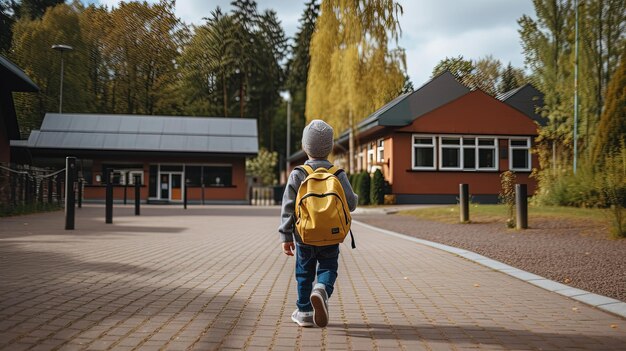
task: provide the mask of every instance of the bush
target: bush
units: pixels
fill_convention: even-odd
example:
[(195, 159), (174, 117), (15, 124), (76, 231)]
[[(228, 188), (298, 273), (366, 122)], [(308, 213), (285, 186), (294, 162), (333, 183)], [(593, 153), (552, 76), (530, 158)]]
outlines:
[(380, 169), (377, 169), (374, 173), (371, 184), (370, 195), (370, 203), (374, 205), (380, 205), (384, 203), (385, 187), (385, 181), (382, 173)]
[(357, 193), (359, 197), (359, 205), (370, 205), (370, 185), (371, 181), (369, 173), (364, 171), (359, 174), (359, 178), (357, 188)]
[(504, 204), (507, 208), (508, 216), (506, 222), (507, 227), (511, 228), (515, 227), (515, 213), (514, 209), (515, 205), (515, 185), (516, 177), (515, 173), (509, 170), (504, 172), (500, 174), (501, 182), (501, 191), (499, 195), (500, 203)]
[(625, 209), (626, 205), (626, 146), (611, 152), (605, 157), (603, 164), (602, 171), (597, 172), (598, 181), (596, 183), (601, 193), (606, 206), (610, 209), (610, 213), (612, 217), (612, 232), (615, 237), (626, 237), (626, 213)]

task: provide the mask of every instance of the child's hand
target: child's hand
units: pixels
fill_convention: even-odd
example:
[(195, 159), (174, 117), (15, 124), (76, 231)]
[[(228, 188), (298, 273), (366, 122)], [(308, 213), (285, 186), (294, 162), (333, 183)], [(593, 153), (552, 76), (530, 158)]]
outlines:
[(294, 242), (285, 242), (281, 244), (284, 255), (285, 254), (289, 256), (294, 256), (295, 245)]

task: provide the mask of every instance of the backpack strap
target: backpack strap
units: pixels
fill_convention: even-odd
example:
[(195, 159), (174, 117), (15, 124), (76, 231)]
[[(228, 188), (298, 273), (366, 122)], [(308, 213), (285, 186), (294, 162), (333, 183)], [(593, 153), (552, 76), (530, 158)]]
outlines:
[(354, 237), (351, 228), (349, 231), (351, 238), (351, 248), (354, 249), (356, 248)]
[(305, 164), (301, 165), (294, 168), (304, 172), (305, 173), (305, 177), (309, 175), (314, 173), (315, 172), (311, 166)]

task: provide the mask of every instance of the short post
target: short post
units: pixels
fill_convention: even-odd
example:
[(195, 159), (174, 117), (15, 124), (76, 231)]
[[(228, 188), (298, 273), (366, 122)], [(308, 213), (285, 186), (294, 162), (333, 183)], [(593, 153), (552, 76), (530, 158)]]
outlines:
[(38, 201), (40, 205), (43, 204), (43, 197), (44, 181), (42, 178), (39, 183), (38, 200)]
[(82, 201), (83, 193), (82, 195), (83, 189), (83, 183), (82, 178), (78, 180), (77, 191), (78, 195), (77, 196), (77, 200), (78, 208), (82, 208)]
[(135, 200), (135, 215), (138, 216), (140, 215), (140, 197), (141, 177), (139, 176), (135, 176), (134, 186), (135, 188), (135, 194), (134, 198)]
[(127, 183), (125, 180), (124, 187), (124, 197), (123, 202), (125, 206), (127, 203)]
[(105, 223), (109, 224), (112, 223), (113, 211), (113, 186), (111, 177), (112, 175), (112, 169), (107, 169), (106, 177), (107, 183), (106, 183), (105, 218)]
[(183, 194), (183, 199), (184, 209), (187, 209), (187, 183), (189, 183), (185, 181), (184, 185)]
[(516, 213), (516, 229), (528, 229), (528, 215), (527, 192), (527, 184), (516, 184), (515, 187)]
[(65, 225), (65, 230), (73, 230), (75, 227), (75, 195), (74, 188), (76, 169), (76, 157), (66, 157), (65, 188), (65, 218), (66, 216)]
[(460, 204), (460, 221), (463, 223), (469, 222), (469, 185), (467, 184), (459, 184), (459, 189), (460, 195), (459, 197), (460, 201), (459, 206)]
[(201, 197), (202, 195), (201, 199), (202, 205), (205, 205), (205, 186), (204, 181), (201, 186), (202, 186), (202, 190)]

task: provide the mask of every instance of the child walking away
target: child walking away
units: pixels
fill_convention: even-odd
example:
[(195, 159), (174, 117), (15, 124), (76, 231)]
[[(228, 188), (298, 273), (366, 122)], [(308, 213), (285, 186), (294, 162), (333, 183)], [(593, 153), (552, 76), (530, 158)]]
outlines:
[[(290, 174), (283, 196), (281, 215), (281, 223), (279, 229), (283, 253), (289, 256), (296, 256), (295, 269), (298, 298), (296, 303), (297, 307), (291, 317), (294, 322), (303, 327), (317, 326), (324, 327), (328, 324), (329, 317), (328, 300), (332, 294), (337, 277), (339, 245), (350, 231), (351, 218), (350, 213), (356, 209), (358, 198), (354, 192), (344, 171), (337, 168), (327, 159), (333, 148), (333, 128), (322, 120), (314, 120), (303, 129), (302, 146), (309, 159), (303, 165), (296, 167)], [(353, 249), (355, 239), (351, 238)]]

